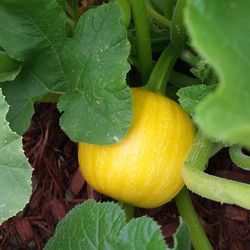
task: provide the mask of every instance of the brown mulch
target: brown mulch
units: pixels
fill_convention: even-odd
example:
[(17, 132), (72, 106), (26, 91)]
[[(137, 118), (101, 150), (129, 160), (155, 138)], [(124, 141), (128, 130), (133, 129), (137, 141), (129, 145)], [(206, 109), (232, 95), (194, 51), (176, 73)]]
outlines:
[[(58, 124), (60, 115), (55, 106), (51, 104), (38, 104), (36, 107), (36, 112), (33, 117), (31, 126), (24, 136), (23, 141), (25, 153), (34, 169), (33, 174), (33, 193), (29, 203), (23, 211), (3, 223), (0, 227), (0, 250), (17, 249), (42, 249), (49, 238), (53, 235), (56, 225), (67, 213), (71, 208), (89, 198), (100, 200), (105, 200), (105, 197), (97, 193), (86, 184), (78, 171), (77, 154), (77, 145), (70, 141), (60, 128)], [(193, 194), (193, 201), (200, 217), (200, 219), (215, 249), (222, 250), (245, 250), (250, 249), (250, 234), (249, 211), (236, 206), (224, 205), (204, 199)], [(172, 235), (175, 231), (178, 224), (178, 213), (173, 201), (159, 208), (149, 210), (141, 209), (137, 209), (136, 214), (138, 216), (146, 214), (155, 218), (162, 227), (163, 233), (167, 242), (172, 243)], [(223, 150), (210, 161), (208, 172), (223, 177), (250, 183), (250, 174), (234, 166), (228, 156), (227, 150)]]

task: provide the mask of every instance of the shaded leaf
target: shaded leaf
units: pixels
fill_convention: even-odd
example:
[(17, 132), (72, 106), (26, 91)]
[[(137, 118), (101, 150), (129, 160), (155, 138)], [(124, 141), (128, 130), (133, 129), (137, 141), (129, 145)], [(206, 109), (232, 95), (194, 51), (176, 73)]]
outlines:
[[(118, 141), (128, 132), (132, 117), (132, 107), (130, 91), (125, 80), (126, 74), (130, 67), (127, 61), (130, 47), (127, 38), (126, 29), (122, 23), (120, 9), (116, 3), (105, 4), (95, 9), (88, 10), (80, 19), (74, 35), (71, 39), (66, 36), (65, 26), (67, 22), (67, 18), (61, 7), (57, 4), (56, 0), (40, 0), (8, 1), (4, 0), (0, 2), (0, 23), (6, 23), (0, 27), (0, 32), (6, 35), (0, 37), (0, 45), (11, 57), (24, 62), (24, 68), (19, 77), (10, 83), (2, 86), (4, 95), (11, 106), (8, 116), (11, 127), (21, 135), (28, 128), (33, 111), (33, 103), (45, 95), (63, 95), (59, 102), (58, 107), (63, 113), (60, 123), (62, 127), (72, 140), (101, 144), (110, 144)], [(20, 87), (24, 93), (20, 93)], [(26, 118), (22, 120), (24, 113)]]
[(19, 73), (21, 69), (21, 63), (9, 57), (6, 52), (0, 50), (0, 82), (11, 81), (15, 79), (15, 78)]
[[(21, 135), (26, 131), (29, 126), (33, 111), (33, 103), (39, 95), (44, 95), (49, 91), (53, 92), (64, 91), (67, 85), (61, 56), (63, 44), (67, 41), (64, 27), (66, 16), (56, 2), (47, 0), (43, 1), (34, 0), (14, 1), (6, 1), (4, 0), (0, 2), (0, 22), (5, 24), (0, 26), (0, 32), (5, 35), (0, 37), (0, 45), (11, 57), (24, 62), (24, 69), (19, 77), (8, 84), (3, 85), (3, 93), (11, 107), (8, 116), (8, 120), (12, 129), (16, 132)], [(24, 113), (26, 119), (22, 120)]]

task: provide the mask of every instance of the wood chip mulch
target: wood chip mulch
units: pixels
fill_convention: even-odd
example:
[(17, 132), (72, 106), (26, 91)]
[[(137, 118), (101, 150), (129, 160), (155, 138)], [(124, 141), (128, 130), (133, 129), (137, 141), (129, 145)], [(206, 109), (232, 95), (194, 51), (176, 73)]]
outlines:
[[(107, 198), (99, 194), (89, 187), (84, 181), (78, 169), (77, 156), (77, 145), (69, 140), (60, 128), (58, 124), (60, 115), (55, 106), (51, 104), (37, 104), (30, 129), (25, 134), (23, 140), (25, 154), (28, 158), (33, 168), (33, 192), (29, 203), (24, 210), (20, 212), (15, 216), (4, 222), (0, 227), (0, 250), (37, 249), (42, 249), (48, 240), (53, 234), (57, 224), (67, 213), (71, 208), (89, 198), (100, 200), (107, 200)], [(224, 205), (204, 199), (193, 194), (193, 201), (202, 223), (213, 245), (215, 250), (246, 250), (250, 249), (250, 234), (249, 211), (236, 206)], [(157, 220), (162, 227), (163, 233), (167, 242), (172, 244), (172, 235), (175, 231), (178, 225), (178, 213), (173, 201), (159, 208), (150, 210), (140, 209), (136, 209), (136, 216), (147, 214)], [(242, 170), (233, 165), (228, 155), (227, 150), (223, 150), (211, 160), (207, 171), (218, 176), (250, 183), (250, 173)]]

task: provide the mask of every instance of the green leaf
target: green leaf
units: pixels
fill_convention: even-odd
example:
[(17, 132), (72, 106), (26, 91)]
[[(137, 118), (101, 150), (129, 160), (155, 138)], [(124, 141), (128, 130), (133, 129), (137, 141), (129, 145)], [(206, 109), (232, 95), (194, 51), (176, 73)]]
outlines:
[[(118, 142), (127, 132), (130, 126), (132, 117), (132, 104), (130, 91), (125, 80), (129, 65), (127, 61), (130, 46), (127, 37), (127, 33), (122, 20), (119, 4), (111, 3), (87, 11), (81, 18), (78, 24), (75, 35), (70, 43), (65, 49), (64, 54), (67, 55), (65, 62), (67, 66), (67, 74), (71, 80), (71, 90), (59, 99), (58, 107), (60, 111), (64, 112), (60, 121), (61, 126), (65, 132), (69, 135), (72, 140), (98, 144), (109, 144)], [(79, 40), (84, 45), (83, 49), (79, 50)]]
[(250, 40), (249, 2), (244, 0), (232, 1), (220, 0), (222, 1), (212, 0), (208, 1), (204, 0), (193, 0), (188, 2), (186, 13), (186, 23), (191, 36), (193, 45), (213, 67), (218, 74), (220, 80), (220, 84), (214, 93), (208, 96), (198, 105), (195, 120), (206, 135), (213, 138), (229, 143), (236, 143), (250, 148), (250, 86), (249, 82), (250, 76), (250, 52), (249, 48)]
[(14, 80), (19, 73), (20, 73), (21, 69), (21, 67), (20, 67), (17, 69), (12, 71), (4, 72), (0, 72), (0, 82), (3, 82), (10, 81)]
[(25, 132), (30, 125), (31, 119), (34, 112), (34, 108), (33, 104), (38, 97), (44, 94), (44, 86), (36, 76), (28, 69), (24, 69), (16, 78), (15, 80), (11, 82), (5, 83), (1, 85), (3, 93), (7, 102), (11, 104), (9, 111), (7, 114), (7, 119), (10, 123), (11, 129), (21, 135)]
[[(6, 25), (0, 25), (0, 32), (5, 35), (0, 37), (0, 44), (11, 57), (24, 62), (24, 68), (20, 76), (10, 83), (3, 85), (3, 92), (8, 102), (11, 106), (8, 116), (11, 127), (21, 135), (28, 128), (33, 111), (33, 103), (45, 95), (63, 95), (59, 102), (58, 107), (63, 113), (61, 120), (61, 126), (72, 140), (92, 143), (105, 144), (113, 143), (121, 139), (129, 129), (132, 117), (132, 104), (130, 92), (125, 80), (129, 66), (127, 62), (130, 46), (127, 39), (126, 29), (122, 23), (120, 9), (117, 3), (105, 4), (95, 9), (89, 10), (80, 18), (74, 35), (71, 39), (66, 36), (65, 25), (67, 21), (67, 17), (55, 0), (46, 0), (42, 1), (36, 0), (11, 1), (2, 0), (0, 4), (0, 22)], [(26, 118), (22, 123), (22, 117), (26, 112)]]
[(192, 116), (194, 116), (197, 105), (210, 93), (214, 91), (215, 87), (214, 85), (209, 86), (207, 85), (202, 84), (198, 85), (194, 85), (182, 88), (177, 92), (177, 94), (179, 97), (179, 101), (184, 110), (190, 114)]
[(118, 205), (111, 202), (101, 203), (96, 203), (95, 201), (89, 200), (73, 209), (58, 225), (54, 236), (49, 241), (45, 247), (45, 250), (59, 249), (63, 250), (72, 249), (84, 249), (88, 250), (103, 249), (107, 249), (114, 250), (118, 249), (125, 250), (141, 250), (145, 249), (156, 250), (166, 249), (166, 245), (161, 234), (160, 227), (156, 222), (149, 218), (144, 217), (132, 220), (126, 225), (126, 217), (124, 212)]
[(119, 236), (117, 240), (117, 248), (115, 249), (128, 250), (139, 250), (143, 249), (158, 250), (166, 250), (166, 244), (162, 235), (160, 226), (154, 221), (151, 218), (147, 217), (139, 217), (141, 218), (134, 219), (129, 222), (121, 231)]
[(174, 245), (173, 250), (190, 250), (191, 248), (191, 239), (188, 226), (186, 222), (180, 217), (180, 224), (175, 234), (174, 235)]
[(207, 78), (210, 72), (210, 71), (206, 62), (204, 59), (200, 59), (202, 60), (199, 60), (197, 64), (193, 67), (190, 69), (191, 73), (198, 78), (203, 81)]
[(91, 200), (87, 200), (84, 204), (77, 206), (73, 209), (67, 215), (58, 225), (54, 236), (46, 245), (45, 249), (59, 249), (63, 250), (72, 249), (86, 249), (90, 250), (95, 249), (105, 249), (105, 245), (107, 240), (113, 235), (117, 235), (121, 229), (125, 224), (125, 215), (121, 209), (116, 205), (112, 203), (97, 203)]
[(8, 109), (8, 105), (7, 105), (1, 92), (0, 93), (0, 125), (1, 129), (0, 138), (0, 173), (1, 171), (0, 180), (0, 188), (1, 192), (0, 199), (0, 224), (5, 220), (14, 215), (24, 207), (29, 200), (31, 193), (31, 181), (32, 169), (29, 164), (23, 153), (22, 144), (22, 138), (17, 135), (11, 131), (5, 117)]
[[(5, 24), (0, 26), (0, 33), (5, 35), (0, 37), (0, 46), (13, 58), (20, 61), (24, 61), (24, 69), (21, 73), (20, 77), (16, 78), (13, 82), (3, 85), (3, 93), (11, 107), (8, 116), (8, 120), (12, 129), (16, 132), (21, 135), (26, 131), (29, 126), (33, 111), (33, 103), (39, 95), (45, 95), (48, 91), (55, 92), (60, 92), (65, 90), (67, 85), (65, 72), (63, 67), (62, 48), (66, 41), (65, 26), (66, 16), (56, 2), (47, 0), (43, 1), (34, 0), (12, 1), (1, 0), (0, 5), (0, 23)], [(24, 113), (26, 118), (22, 122)]]
[(19, 73), (21, 69), (21, 63), (9, 57), (6, 52), (0, 50), (0, 82), (11, 81), (15, 79), (15, 78)]

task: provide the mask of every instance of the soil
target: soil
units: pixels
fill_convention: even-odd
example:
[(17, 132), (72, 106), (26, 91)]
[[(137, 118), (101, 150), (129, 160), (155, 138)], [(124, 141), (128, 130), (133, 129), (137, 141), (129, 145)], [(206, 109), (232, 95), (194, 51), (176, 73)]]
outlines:
[[(57, 224), (67, 213), (71, 208), (89, 198), (97, 200), (107, 200), (108, 198), (94, 191), (83, 179), (78, 169), (77, 154), (77, 145), (70, 140), (59, 127), (59, 119), (60, 115), (54, 104), (37, 104), (30, 129), (26, 132), (23, 138), (24, 151), (34, 169), (33, 174), (33, 192), (29, 203), (24, 210), (20, 212), (15, 216), (4, 222), (0, 227), (0, 250), (21, 249), (42, 249), (48, 240), (53, 234)], [(224, 205), (202, 198), (193, 194), (193, 202), (198, 213), (201, 222), (215, 249), (222, 250), (245, 250), (250, 249), (250, 234), (249, 211), (236, 206)], [(172, 243), (172, 235), (175, 231), (178, 225), (178, 212), (173, 201), (159, 208), (150, 210), (142, 209), (136, 209), (136, 216), (147, 215), (153, 217), (161, 226), (166, 241), (170, 244)], [(237, 180), (250, 184), (250, 173), (237, 168), (231, 161), (226, 150), (224, 149), (211, 159), (207, 171), (212, 174), (226, 178)]]

